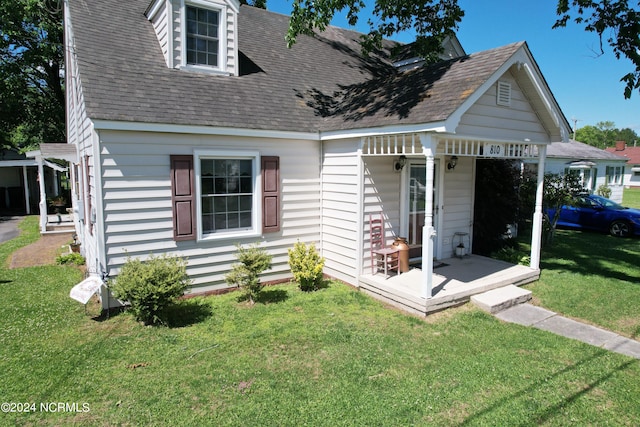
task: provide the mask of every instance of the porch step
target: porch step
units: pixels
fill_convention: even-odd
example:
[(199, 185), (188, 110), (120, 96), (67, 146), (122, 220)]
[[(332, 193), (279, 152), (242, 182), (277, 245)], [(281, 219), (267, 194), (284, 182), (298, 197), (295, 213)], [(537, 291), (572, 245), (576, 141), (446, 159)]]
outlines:
[(523, 289), (514, 285), (509, 285), (507, 286), (488, 291), (471, 297), (471, 301), (477, 306), (483, 310), (493, 314), (499, 312), (515, 305), (523, 303), (531, 299), (531, 291)]

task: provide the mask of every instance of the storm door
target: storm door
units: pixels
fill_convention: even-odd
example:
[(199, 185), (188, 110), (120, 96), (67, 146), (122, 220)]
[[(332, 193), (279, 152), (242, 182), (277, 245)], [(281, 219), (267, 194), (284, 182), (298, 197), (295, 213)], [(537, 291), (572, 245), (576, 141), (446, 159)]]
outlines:
[[(426, 163), (410, 163), (408, 166), (408, 182), (407, 187), (408, 193), (407, 197), (408, 201), (407, 211), (407, 238), (410, 248), (410, 258), (420, 258), (422, 254), (422, 245), (423, 241), (422, 234), (425, 218)], [(438, 166), (437, 161), (434, 166), (433, 203), (433, 224), (435, 229), (438, 223), (437, 219), (438, 211), (437, 184), (436, 179)]]

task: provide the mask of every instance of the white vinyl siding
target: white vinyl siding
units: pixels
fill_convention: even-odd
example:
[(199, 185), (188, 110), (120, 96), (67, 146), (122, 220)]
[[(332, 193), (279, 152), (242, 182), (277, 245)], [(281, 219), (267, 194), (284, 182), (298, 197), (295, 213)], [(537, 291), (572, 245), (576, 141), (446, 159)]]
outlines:
[(359, 181), (358, 170), (359, 169), (357, 151), (359, 140), (325, 142), (323, 146), (322, 185), (322, 254), (325, 258), (325, 273), (351, 284), (357, 284), (358, 274), (357, 270), (359, 241), (362, 237), (358, 231), (360, 222), (358, 216), (360, 202), (358, 198)]
[[(474, 197), (475, 159), (470, 157), (459, 157), (458, 162), (454, 170), (441, 174), (443, 186), (442, 208), (439, 214), (442, 226), (438, 231), (437, 239), (441, 247), (439, 258), (447, 258), (455, 255), (452, 248), (453, 239), (456, 232), (469, 233), (464, 242), (465, 246), (469, 245), (466, 252), (471, 253), (471, 243), (473, 216), (474, 214), (472, 201)], [(446, 161), (443, 166), (446, 170)]]
[(484, 93), (473, 106), (468, 109), (462, 117), (455, 133), (461, 135), (469, 135), (504, 140), (524, 141), (527, 139), (538, 142), (549, 142), (549, 136), (528, 100), (516, 81), (510, 73), (506, 73), (500, 80), (511, 85), (510, 95), (511, 93), (510, 107), (506, 108), (497, 104), (497, 95), (498, 91), (496, 83)]
[[(287, 251), (298, 241), (317, 244), (320, 240), (320, 200), (318, 142), (310, 141), (150, 133), (102, 131), (101, 135), (104, 206), (105, 247), (109, 275), (115, 276), (128, 256), (145, 258), (150, 253), (157, 254), (168, 253), (189, 258), (187, 271), (194, 283), (192, 293), (227, 288), (224, 276), (235, 261), (236, 243), (247, 245), (258, 241), (273, 257), (273, 268), (260, 275), (263, 281), (285, 280), (291, 277)], [(279, 156), (280, 160), (282, 224), (280, 232), (210, 241), (192, 241), (174, 242), (173, 235), (169, 157), (173, 154), (193, 155), (195, 151), (212, 149), (224, 151), (257, 151), (262, 156)]]
[(167, 7), (167, 2), (163, 1), (159, 4), (156, 14), (150, 18), (153, 25), (160, 47), (168, 67), (172, 67), (171, 59), (172, 49), (170, 38), (170, 30), (169, 11)]

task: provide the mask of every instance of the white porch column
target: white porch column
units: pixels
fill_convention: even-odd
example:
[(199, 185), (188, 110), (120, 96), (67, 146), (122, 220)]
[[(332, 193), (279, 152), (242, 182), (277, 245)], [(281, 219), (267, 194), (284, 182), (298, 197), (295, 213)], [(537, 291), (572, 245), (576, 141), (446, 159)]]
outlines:
[(546, 145), (541, 145), (538, 150), (539, 154), (537, 180), (535, 207), (533, 218), (532, 236), (531, 245), (531, 257), (530, 267), (534, 269), (539, 269), (541, 253), (541, 245), (543, 217), (542, 210), (544, 190), (544, 182), (546, 153), (547, 147)]
[(29, 215), (31, 214), (30, 207), (30, 194), (28, 180), (27, 166), (23, 166), (22, 169), (24, 185), (25, 198), (26, 214)]
[(40, 210), (40, 228), (42, 233), (46, 232), (47, 216), (47, 209), (46, 198), (44, 170), (43, 165), (43, 159), (41, 155), (37, 155), (36, 159), (38, 166), (38, 178), (40, 193), (39, 212)]
[(420, 139), (426, 159), (425, 212), (425, 221), (422, 232), (422, 272), (423, 276), (422, 293), (423, 298), (428, 299), (432, 297), (433, 277), (433, 264), (434, 244), (435, 230), (433, 222), (433, 202), (434, 172), (435, 164), (434, 157), (437, 141), (429, 134), (421, 134)]

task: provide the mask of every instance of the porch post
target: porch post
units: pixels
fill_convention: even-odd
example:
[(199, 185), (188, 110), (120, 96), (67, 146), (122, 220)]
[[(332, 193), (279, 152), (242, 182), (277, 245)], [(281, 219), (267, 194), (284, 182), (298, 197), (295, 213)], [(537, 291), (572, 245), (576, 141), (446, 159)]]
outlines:
[(539, 154), (538, 165), (537, 182), (535, 206), (533, 220), (530, 263), (530, 267), (534, 269), (539, 269), (541, 253), (541, 245), (542, 231), (543, 215), (542, 211), (544, 188), (545, 165), (547, 145), (540, 145), (538, 149)]
[(25, 200), (26, 214), (29, 215), (31, 214), (30, 207), (30, 193), (28, 181), (28, 177), (27, 166), (23, 166), (22, 169), (23, 178), (24, 184), (24, 192)]
[(46, 232), (47, 216), (47, 212), (46, 195), (44, 178), (43, 158), (38, 152), (36, 159), (38, 166), (38, 178), (40, 194), (39, 210), (40, 212), (40, 225), (41, 233)]
[(423, 276), (422, 293), (423, 298), (429, 299), (432, 297), (433, 277), (433, 261), (435, 229), (433, 223), (433, 196), (434, 178), (433, 180), (435, 160), (434, 162), (434, 155), (437, 142), (430, 134), (420, 134), (420, 139), (426, 159), (425, 212), (425, 221), (422, 232), (422, 272)]

